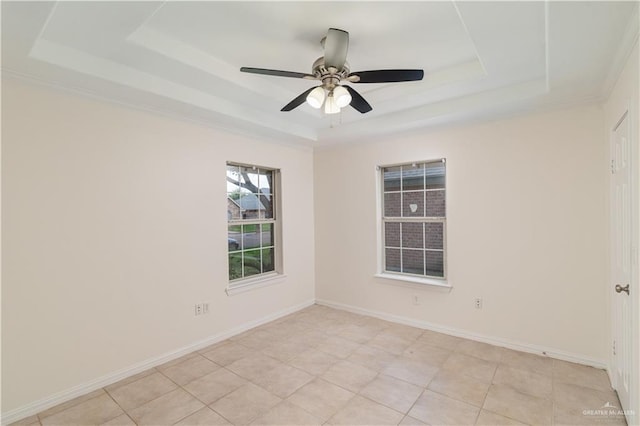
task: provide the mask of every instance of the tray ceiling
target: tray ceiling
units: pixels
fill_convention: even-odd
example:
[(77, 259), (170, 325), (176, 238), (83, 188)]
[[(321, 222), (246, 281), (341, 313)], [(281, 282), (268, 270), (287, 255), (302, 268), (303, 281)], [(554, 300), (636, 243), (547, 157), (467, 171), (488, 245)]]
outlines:
[[(518, 112), (598, 100), (605, 96), (615, 75), (637, 35), (637, 2), (201, 2), (6, 2), (2, 3), (2, 70), (6, 73), (29, 78), (105, 98), (258, 137), (311, 146), (363, 141), (412, 129), (491, 118)], [(421, 82), (352, 85), (373, 105), (373, 111), (364, 115), (345, 107), (340, 114), (327, 116), (305, 104), (290, 113), (279, 112), (281, 107), (315, 83), (310, 81), (240, 73), (241, 66), (310, 72), (313, 61), (323, 54), (320, 41), (329, 27), (341, 28), (350, 32), (348, 60), (352, 70), (399, 68), (424, 68), (426, 77)]]

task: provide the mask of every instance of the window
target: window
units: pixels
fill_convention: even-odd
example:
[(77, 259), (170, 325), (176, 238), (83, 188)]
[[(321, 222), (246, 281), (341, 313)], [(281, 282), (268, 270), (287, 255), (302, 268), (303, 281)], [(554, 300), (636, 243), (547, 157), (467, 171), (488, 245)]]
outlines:
[(256, 278), (270, 274), (274, 276), (279, 269), (277, 248), (279, 223), (277, 217), (278, 213), (276, 206), (278, 170), (271, 169), (255, 166), (228, 163), (226, 175), (227, 183), (228, 256), (229, 288), (244, 284), (246, 279)]
[(406, 164), (381, 168), (382, 192), (382, 272), (420, 278), (431, 278), (444, 280), (446, 276), (446, 251), (445, 170), (446, 163), (444, 159), (419, 163)]

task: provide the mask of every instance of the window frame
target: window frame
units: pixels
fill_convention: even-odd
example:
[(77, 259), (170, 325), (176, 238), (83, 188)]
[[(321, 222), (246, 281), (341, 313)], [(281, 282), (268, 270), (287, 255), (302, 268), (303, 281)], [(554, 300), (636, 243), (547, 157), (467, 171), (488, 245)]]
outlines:
[[(228, 295), (244, 292), (252, 289), (262, 287), (280, 282), (285, 276), (283, 273), (282, 250), (281, 193), (281, 171), (277, 168), (232, 161), (225, 162), (225, 176), (230, 167), (249, 168), (259, 171), (268, 171), (272, 173), (272, 179), (270, 191), (270, 196), (272, 200), (272, 218), (231, 219), (227, 213), (227, 237), (231, 226), (250, 225), (262, 226), (264, 224), (271, 224), (273, 241), (270, 246), (273, 251), (273, 270), (234, 279), (229, 278), (230, 267), (229, 258), (231, 253), (236, 252), (241, 252), (244, 259), (244, 252), (249, 250), (240, 249), (236, 251), (231, 251), (227, 245), (227, 286), (225, 290)], [(259, 250), (263, 251), (262, 240), (262, 230), (261, 233)], [(242, 263), (244, 271), (244, 260)], [(229, 193), (227, 190), (227, 198)]]
[[(402, 284), (417, 284), (421, 286), (427, 285), (447, 289), (452, 289), (448, 273), (447, 214), (448, 210), (447, 206), (448, 194), (446, 157), (433, 159), (381, 165), (376, 167), (378, 232), (378, 268), (374, 276), (400, 282)], [(396, 191), (385, 192), (384, 179), (384, 169), (395, 167), (409, 166), (416, 164), (423, 165), (440, 162), (445, 164), (444, 189), (429, 189), (424, 186), (425, 198), (424, 208), (426, 213), (426, 192), (444, 191), (445, 213), (443, 217), (434, 216), (410, 217), (402, 217), (402, 200), (400, 206), (401, 210), (400, 217), (390, 216), (385, 216), (385, 194), (394, 192), (403, 193), (402, 174), (400, 178), (400, 188)], [(399, 271), (386, 270), (386, 249), (399, 247), (387, 247), (385, 229), (386, 223), (400, 223), (400, 242), (402, 239), (402, 223), (419, 223), (423, 224), (434, 223), (442, 223), (442, 250), (426, 249), (426, 243), (423, 239), (423, 246), (420, 250), (424, 252), (425, 260), (425, 274), (418, 274), (405, 272)], [(443, 255), (443, 277), (426, 275), (426, 255), (427, 251), (441, 251)], [(401, 241), (399, 250), (403, 248)]]

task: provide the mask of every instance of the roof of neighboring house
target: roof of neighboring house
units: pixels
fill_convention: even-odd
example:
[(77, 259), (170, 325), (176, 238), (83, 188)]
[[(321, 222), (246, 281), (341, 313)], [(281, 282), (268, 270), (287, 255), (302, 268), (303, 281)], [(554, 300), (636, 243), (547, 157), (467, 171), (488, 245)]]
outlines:
[[(256, 194), (250, 193), (243, 193), (239, 199), (235, 200), (230, 197), (227, 197), (243, 210), (267, 210)], [(260, 194), (266, 197), (266, 198), (270, 200), (270, 194)]]

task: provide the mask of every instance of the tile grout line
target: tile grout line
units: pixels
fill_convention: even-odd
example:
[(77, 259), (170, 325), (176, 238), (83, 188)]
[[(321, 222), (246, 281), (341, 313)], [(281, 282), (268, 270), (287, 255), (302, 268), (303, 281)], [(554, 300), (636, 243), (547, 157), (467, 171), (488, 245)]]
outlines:
[[(406, 417), (407, 416), (411, 417), (409, 414), (413, 409), (418, 401), (419, 401), (427, 390), (426, 386), (421, 392), (418, 397), (411, 406), (407, 412), (408, 413), (404, 416)], [(418, 419), (419, 420), (422, 422), (422, 420)]]
[[(423, 388), (423, 390), (417, 399), (416, 399), (407, 413), (407, 417), (411, 411), (415, 406), (416, 402), (417, 403), (427, 390), (433, 392), (432, 390), (428, 389), (428, 387), (431, 383), (439, 371), (440, 371), (441, 367), (438, 367), (438, 370), (429, 381)], [(453, 350), (449, 352), (453, 353)]]
[[(186, 389), (183, 389), (187, 392), (192, 395), (201, 402), (208, 408), (212, 410), (223, 418), (230, 423), (233, 424), (230, 419), (227, 418), (210, 406), (220, 400), (244, 386), (248, 383), (250, 383), (279, 398), (281, 400), (274, 407), (286, 401), (291, 403), (288, 399), (290, 395), (284, 398), (282, 398), (266, 389), (259, 384), (248, 378), (242, 376), (228, 369), (224, 366), (221, 366), (221, 369), (224, 369), (231, 374), (233, 374), (248, 382), (235, 389), (231, 390), (218, 398), (210, 404), (206, 404), (196, 396), (192, 394)], [(306, 373), (313, 377), (317, 377), (305, 371), (289, 365), (289, 364), (281, 361), (284, 365)], [(312, 381), (313, 379), (299, 387), (296, 391)], [(315, 416), (303, 408), (299, 407), (309, 414)], [(254, 421), (261, 416), (259, 415), (250, 421)], [(190, 383), (198, 379), (195, 379), (188, 383)]]
[[(104, 391), (109, 397), (122, 411), (124, 415), (126, 415), (133, 423), (137, 425), (137, 422), (134, 421), (129, 414), (115, 399), (106, 388), (102, 388)], [(116, 418), (121, 416), (123, 414), (121, 414), (117, 416), (116, 416), (111, 419), (110, 418), (107, 422), (112, 420)], [(138, 380), (135, 381), (131, 383), (134, 383)], [(102, 422), (105, 423), (107, 423), (106, 422)]]
[(490, 391), (498, 369), (501, 363), (502, 362), (497, 362), (491, 379), (489, 383), (489, 387), (487, 388), (487, 392), (486, 392), (475, 420), (473, 425), (477, 424), (479, 418), (481, 414), (482, 410), (484, 410), (484, 405), (486, 402), (486, 400)]
[[(377, 401), (361, 393), (365, 388), (376, 380), (378, 377), (384, 373), (379, 372), (372, 380), (362, 387), (356, 395), (366, 399), (370, 401), (383, 406), (403, 415), (403, 418), (407, 416), (409, 412), (417, 400), (423, 394), (424, 388), (423, 389), (418, 396), (406, 413), (401, 412), (396, 408), (390, 406), (382, 402)], [(417, 385), (407, 382), (402, 382), (413, 385), (419, 387)], [(391, 376), (387, 376), (399, 380), (403, 380)]]
[[(144, 406), (165, 396), (179, 389), (182, 389), (182, 386), (181, 386), (169, 377), (164, 374), (161, 370), (156, 367), (153, 368), (157, 371), (156, 372), (171, 382), (177, 387), (170, 390), (152, 399), (147, 401), (136, 407), (131, 407), (130, 412)], [(191, 357), (175, 364), (171, 365), (171, 367), (182, 364), (182, 363), (187, 361), (193, 357)], [(124, 386), (131, 384), (143, 379), (149, 376), (145, 376), (133, 382), (125, 384)], [(131, 417), (129, 410), (122, 410), (130, 417)], [(135, 420), (131, 419), (135, 422), (133, 423), (139, 424)]]
[[(496, 374), (499, 367), (503, 365), (509, 368), (515, 368), (501, 362), (498, 365), (494, 374), (490, 388), (495, 384), (504, 386), (509, 388), (513, 391), (517, 393), (528, 397), (532, 397), (538, 399), (548, 399), (526, 393), (514, 388), (507, 384), (497, 383), (493, 383)], [(482, 410), (510, 419), (516, 421), (520, 423), (526, 424), (525, 422), (519, 419), (487, 409), (484, 408), (484, 401)], [(550, 425), (554, 425), (553, 414), (553, 404), (552, 406), (552, 417)], [(485, 403), (488, 395), (488, 391), (485, 397)], [(552, 380), (552, 392), (553, 390), (553, 378)], [(553, 396), (550, 401), (553, 403)]]
[[(36, 415), (40, 424), (43, 425), (42, 421), (45, 419), (53, 416), (68, 410), (77, 406), (85, 402), (87, 402), (97, 398), (101, 396), (102, 395), (96, 395), (95, 397), (89, 398), (88, 399), (77, 402), (62, 410), (56, 412), (50, 415), (43, 417), (41, 417), (41, 413), (37, 413)], [(48, 409), (43, 411), (44, 412), (45, 412), (54, 408), (58, 406), (53, 406)], [(86, 394), (75, 398), (76, 399), (83, 398), (81, 397), (86, 396)], [(99, 390), (103, 390), (104, 392), (104, 388), (100, 388)], [(61, 403), (63, 404), (59, 404), (59, 405), (63, 405), (66, 403)], [(72, 401), (70, 401), (65, 402), (68, 403)], [(98, 389), (97, 390), (92, 392), (96, 392)]]

